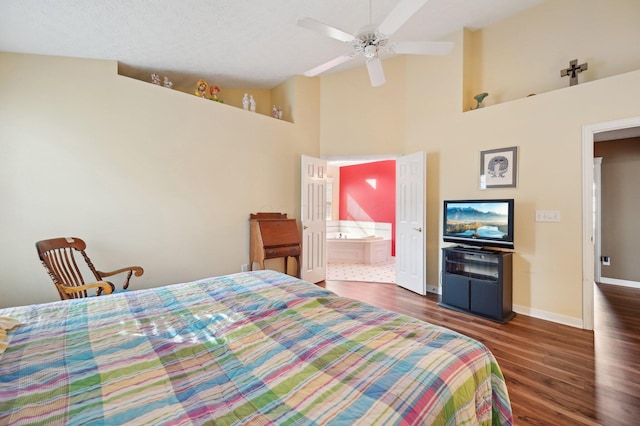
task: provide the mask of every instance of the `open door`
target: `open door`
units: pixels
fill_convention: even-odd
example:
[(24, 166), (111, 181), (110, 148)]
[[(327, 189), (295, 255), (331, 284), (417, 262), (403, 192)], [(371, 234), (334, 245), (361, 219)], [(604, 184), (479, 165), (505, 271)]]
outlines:
[(427, 290), (426, 281), (426, 239), (425, 235), (426, 217), (426, 208), (425, 204), (426, 194), (426, 161), (424, 152), (420, 152), (401, 157), (396, 160), (396, 284), (422, 295), (426, 295)]
[(301, 215), (302, 235), (301, 278), (306, 281), (315, 283), (326, 280), (326, 184), (327, 180), (326, 173), (326, 161), (303, 155), (301, 161)]

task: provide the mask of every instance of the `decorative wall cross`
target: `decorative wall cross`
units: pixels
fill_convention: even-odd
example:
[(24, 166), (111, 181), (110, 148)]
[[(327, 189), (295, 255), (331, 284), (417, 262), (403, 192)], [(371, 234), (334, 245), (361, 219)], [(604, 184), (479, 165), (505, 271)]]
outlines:
[(570, 65), (569, 68), (561, 70), (561, 77), (570, 76), (570, 86), (578, 85), (578, 74), (588, 69), (588, 63), (584, 63), (578, 66), (577, 63), (577, 59), (573, 59), (575, 60), (570, 61)]

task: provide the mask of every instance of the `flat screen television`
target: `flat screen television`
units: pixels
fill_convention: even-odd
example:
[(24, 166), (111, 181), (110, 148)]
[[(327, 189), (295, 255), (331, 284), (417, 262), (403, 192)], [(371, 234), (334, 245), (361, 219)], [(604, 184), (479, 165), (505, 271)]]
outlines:
[(465, 245), (487, 247), (514, 248), (514, 199), (485, 199), (483, 200), (445, 200), (443, 212), (443, 241)]

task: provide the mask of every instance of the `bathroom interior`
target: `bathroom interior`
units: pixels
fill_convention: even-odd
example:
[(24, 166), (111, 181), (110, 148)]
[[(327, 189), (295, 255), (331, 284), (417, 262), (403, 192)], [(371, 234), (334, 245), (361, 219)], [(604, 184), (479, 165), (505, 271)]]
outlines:
[(394, 159), (382, 160), (338, 161), (329, 161), (327, 169), (327, 279), (348, 281), (350, 280), (395, 283), (395, 175), (396, 163)]

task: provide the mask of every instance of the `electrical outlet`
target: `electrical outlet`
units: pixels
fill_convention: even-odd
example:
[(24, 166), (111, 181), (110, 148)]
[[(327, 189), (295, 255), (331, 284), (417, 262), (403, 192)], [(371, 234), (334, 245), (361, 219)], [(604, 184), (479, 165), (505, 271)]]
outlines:
[(601, 256), (601, 261), (603, 266), (610, 266), (611, 264), (610, 257), (608, 256)]
[(560, 222), (560, 213), (559, 211), (551, 210), (536, 210), (536, 214), (535, 219), (538, 222)]
[(248, 270), (248, 264), (242, 264), (241, 267), (241, 272), (247, 272)]

